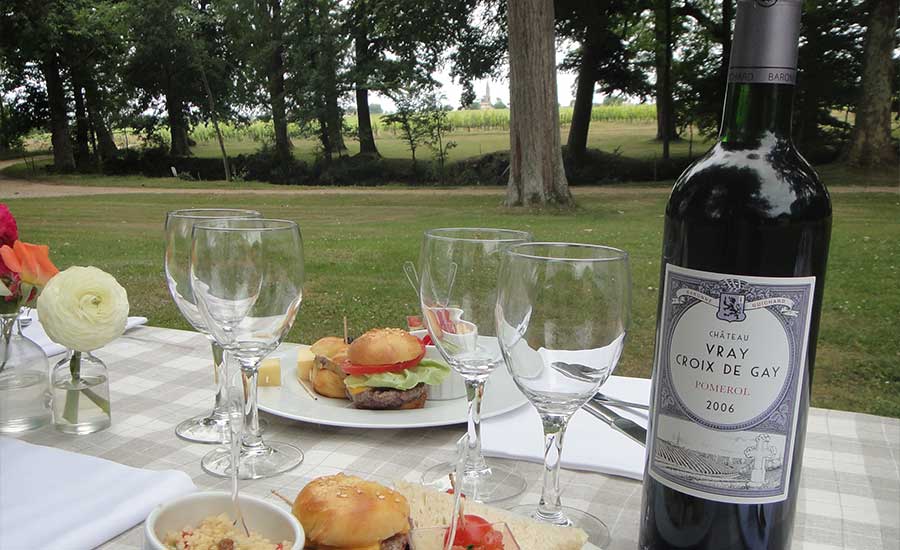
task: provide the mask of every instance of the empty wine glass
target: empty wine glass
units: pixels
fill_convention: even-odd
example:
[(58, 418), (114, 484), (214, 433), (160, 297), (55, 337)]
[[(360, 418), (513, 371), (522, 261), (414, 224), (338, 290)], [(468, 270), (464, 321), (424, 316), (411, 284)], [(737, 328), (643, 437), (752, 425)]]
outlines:
[[(257, 375), (260, 361), (277, 347), (291, 328), (301, 304), (304, 278), (303, 249), (300, 231), (296, 223), (284, 220), (258, 219), (224, 219), (195, 225), (191, 263), (191, 282), (200, 312), (206, 322), (212, 336), (226, 352), (226, 360), (232, 359), (238, 362), (247, 382), (245, 432), (242, 438), (239, 468), (240, 479), (255, 479), (272, 476), (292, 469), (303, 461), (303, 453), (298, 447), (284, 443), (264, 442), (260, 434), (257, 404)], [(221, 448), (208, 453), (202, 460), (202, 468), (210, 474), (226, 477), (232, 460), (228, 449)]]
[[(497, 464), (487, 465), (481, 451), (480, 412), (485, 382), (497, 366), (502, 364), (502, 357), (495, 333), (494, 306), (496, 300), (497, 278), (502, 252), (510, 246), (532, 240), (528, 232), (500, 229), (466, 228), (445, 228), (425, 231), (420, 258), (420, 300), (424, 322), (434, 343), (447, 363), (464, 378), (467, 391), (468, 415), (468, 449), (465, 462), (465, 476), (456, 484), (468, 498), (484, 502), (502, 501), (516, 496), (525, 490), (526, 483), (523, 477), (511, 469)], [(449, 487), (449, 474), (455, 471), (455, 463), (447, 462), (436, 465), (424, 473), (422, 480), (424, 484), (440, 488)]]
[(531, 506), (516, 507), (514, 511), (531, 514), (537, 520), (558, 525), (574, 525), (586, 530), (592, 543), (602, 548), (609, 543), (609, 531), (599, 519), (585, 512), (561, 506), (559, 480), (560, 459), (566, 426), (571, 416), (591, 398), (612, 373), (622, 353), (630, 315), (630, 274), (627, 254), (620, 250), (604, 246), (561, 243), (529, 243), (511, 247), (504, 254), (499, 276), (496, 315), (497, 332), (506, 365), (516, 384), (536, 409), (541, 417), (545, 439), (544, 479), (540, 502), (536, 510)]
[(190, 256), (194, 223), (227, 218), (258, 218), (262, 215), (255, 210), (202, 208), (175, 210), (167, 213), (165, 225), (166, 246), (164, 263), (167, 285), (172, 298), (184, 318), (199, 332), (203, 333), (210, 339), (213, 357), (214, 377), (216, 385), (215, 405), (210, 413), (193, 417), (183, 421), (176, 426), (175, 432), (178, 437), (191, 442), (212, 444), (222, 442), (228, 419), (228, 412), (225, 405), (222, 349), (211, 337), (204, 321), (197, 307), (190, 285)]

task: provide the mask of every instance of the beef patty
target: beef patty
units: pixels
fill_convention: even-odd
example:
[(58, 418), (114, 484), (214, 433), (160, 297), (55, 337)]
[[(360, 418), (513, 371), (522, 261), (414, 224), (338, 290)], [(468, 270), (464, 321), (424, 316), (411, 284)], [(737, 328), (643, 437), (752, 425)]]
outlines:
[(428, 388), (424, 383), (421, 383), (408, 390), (399, 390), (387, 388), (369, 388), (362, 392), (353, 394), (348, 391), (348, 396), (355, 408), (362, 409), (387, 410), (399, 409), (405, 405), (423, 399), (427, 396)]

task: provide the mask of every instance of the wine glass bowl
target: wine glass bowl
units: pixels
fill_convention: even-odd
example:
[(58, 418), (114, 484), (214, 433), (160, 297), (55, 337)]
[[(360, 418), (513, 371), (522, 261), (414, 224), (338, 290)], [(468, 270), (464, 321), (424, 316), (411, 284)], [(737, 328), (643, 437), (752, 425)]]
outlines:
[[(515, 230), (480, 228), (442, 228), (425, 231), (419, 262), (419, 294), (423, 321), (435, 346), (446, 363), (465, 379), (468, 407), (468, 450), (461, 488), (468, 498), (488, 502), (507, 500), (524, 491), (526, 481), (517, 473), (500, 465), (489, 466), (482, 456), (480, 438), (480, 407), (486, 380), (503, 361), (495, 331), (494, 306), (496, 300), (497, 278), (502, 252), (510, 246), (532, 240), (529, 233)], [(455, 464), (446, 462), (429, 469), (421, 478), (424, 484), (446, 489), (448, 475), (455, 470)]]
[(504, 360), (515, 383), (540, 414), (545, 434), (545, 470), (542, 496), (538, 508), (522, 507), (515, 511), (530, 512), (535, 519), (559, 525), (576, 525), (587, 531), (593, 543), (602, 547), (609, 537), (606, 526), (593, 516), (561, 505), (558, 477), (563, 438), (568, 420), (593, 396), (612, 373), (622, 353), (630, 317), (630, 275), (627, 254), (620, 250), (603, 246), (566, 243), (526, 243), (511, 247), (505, 252), (499, 276), (496, 310), (497, 333)]
[[(286, 220), (256, 219), (228, 219), (195, 225), (191, 266), (191, 279), (199, 310), (207, 324), (211, 335), (226, 352), (227, 356), (237, 361), (247, 381), (246, 430), (242, 440), (239, 471), (241, 479), (255, 479), (272, 476), (296, 467), (304, 459), (301, 450), (289, 444), (264, 442), (260, 435), (257, 405), (257, 374), (260, 361), (277, 348), (292, 326), (302, 302), (304, 275), (302, 238), (297, 224)], [(203, 457), (203, 469), (214, 475), (225, 476), (231, 465), (231, 459), (226, 449), (218, 449)]]
[(222, 442), (228, 416), (223, 400), (222, 390), (223, 377), (221, 372), (222, 356), (221, 349), (210, 336), (206, 323), (199, 311), (191, 288), (190, 271), (190, 259), (194, 224), (228, 218), (260, 218), (261, 214), (254, 210), (238, 209), (199, 208), (174, 210), (167, 213), (165, 225), (165, 246), (164, 265), (167, 287), (176, 306), (184, 318), (194, 329), (210, 338), (213, 356), (214, 375), (217, 385), (215, 405), (210, 413), (187, 419), (178, 424), (175, 431), (178, 437), (191, 442), (211, 444)]

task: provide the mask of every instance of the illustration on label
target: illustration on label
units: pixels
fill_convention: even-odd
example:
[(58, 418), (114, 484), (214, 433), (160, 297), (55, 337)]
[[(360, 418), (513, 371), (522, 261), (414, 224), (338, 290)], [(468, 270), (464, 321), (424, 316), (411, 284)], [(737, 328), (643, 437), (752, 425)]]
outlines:
[(800, 394), (804, 370), (815, 277), (771, 278), (716, 274), (667, 265), (654, 385), (655, 396), (650, 441), (650, 474), (663, 484), (688, 494), (717, 501), (740, 503), (762, 503), (782, 501), (787, 497)]

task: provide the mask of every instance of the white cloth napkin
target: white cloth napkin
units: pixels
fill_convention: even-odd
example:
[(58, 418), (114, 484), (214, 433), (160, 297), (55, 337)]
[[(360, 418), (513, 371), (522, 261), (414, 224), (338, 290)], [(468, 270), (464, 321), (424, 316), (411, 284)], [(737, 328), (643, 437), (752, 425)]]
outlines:
[[(585, 411), (580, 409), (571, 419), (565, 436), (562, 458), (562, 468), (597, 472), (640, 480), (643, 476), (645, 455), (645, 448)], [(543, 462), (543, 437), (540, 419), (534, 407), (528, 404), (511, 412), (482, 421), (482, 448), (486, 456), (523, 460), (539, 463)], [(646, 404), (649, 400), (650, 379), (613, 376), (601, 388), (602, 393), (610, 397)], [(615, 412), (646, 427), (648, 418), (646, 411), (615, 407)]]
[(155, 506), (180, 495), (197, 490), (189, 476), (182, 471), (155, 471), (133, 468), (98, 458), (32, 444), (9, 438), (0, 438), (0, 548), (13, 550), (42, 548), (64, 550), (93, 548), (143, 521)]
[[(32, 321), (22, 332), (24, 336), (28, 338), (40, 346), (49, 357), (62, 353), (66, 351), (65, 347), (50, 340), (39, 320), (38, 314), (35, 309), (29, 309), (28, 314)], [(149, 320), (144, 317), (128, 317), (126, 324), (126, 331), (134, 327), (146, 324)]]

